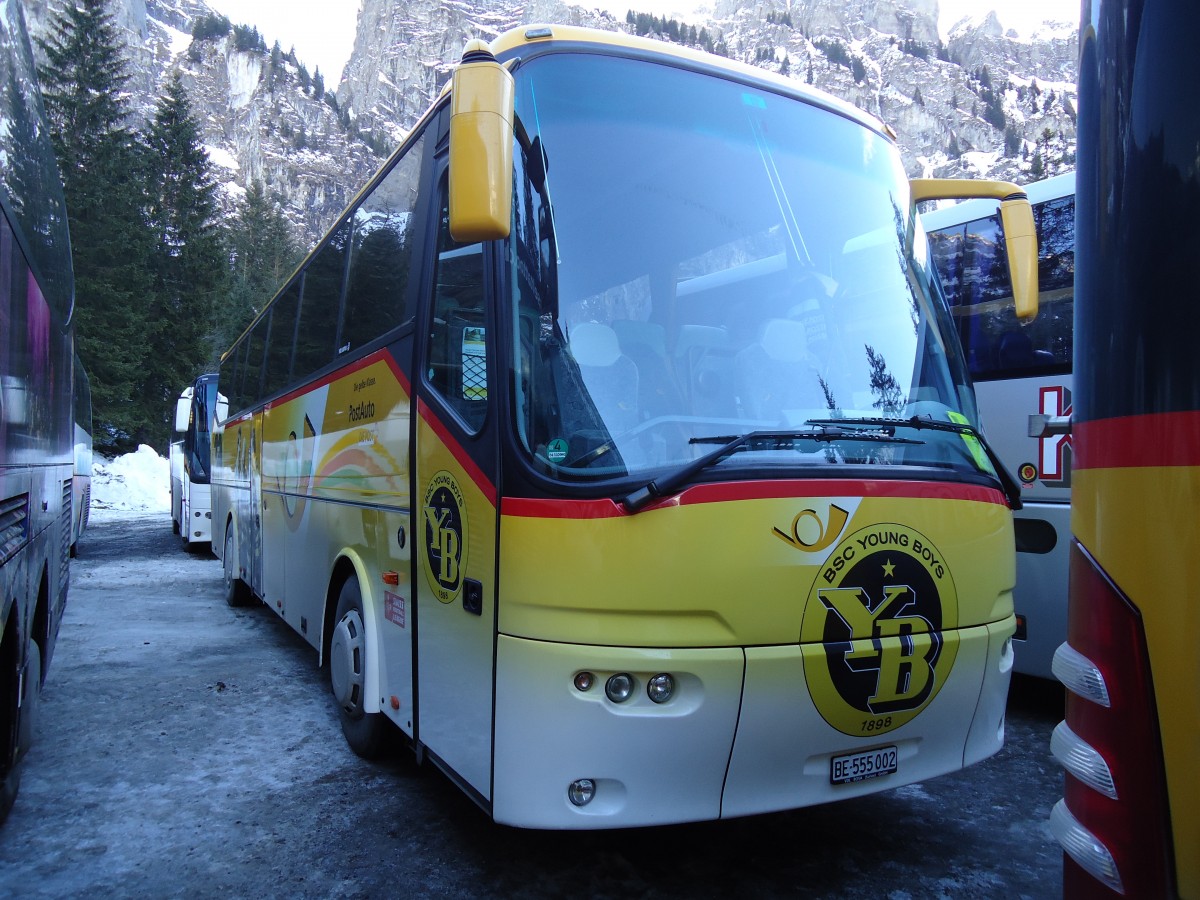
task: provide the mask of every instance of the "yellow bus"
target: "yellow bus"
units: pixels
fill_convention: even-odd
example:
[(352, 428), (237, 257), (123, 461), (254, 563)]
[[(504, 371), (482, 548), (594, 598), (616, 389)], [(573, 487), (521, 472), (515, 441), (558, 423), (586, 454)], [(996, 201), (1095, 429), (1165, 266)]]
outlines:
[(1012, 663), (1015, 484), (979, 436), (974, 395), (914, 203), (925, 198), (1000, 195), (1023, 312), (1036, 298), (1036, 250), (1029, 202), (1008, 183), (908, 182), (890, 131), (854, 108), (797, 84), (726, 60), (620, 34), (539, 25), (471, 44), (440, 98), (221, 361), (219, 383), (229, 407), (214, 429), (213, 537), (232, 604), (258, 597), (310, 643), (325, 665), (349, 746), (366, 757), (384, 751), (396, 733), (451, 777), (498, 822), (536, 828), (608, 828), (733, 817), (854, 797), (960, 769), (998, 751)]
[(1070, 897), (1200, 898), (1200, 625), (1196, 586), (1200, 578), (1200, 373), (1191, 323), (1196, 320), (1200, 182), (1195, 150), (1200, 144), (1200, 59), (1190, 45), (1200, 26), (1200, 7), (1191, 0), (1105, 0), (1084, 3), (1081, 27), (1077, 185), (1075, 344), (1073, 419), (1074, 471), (1067, 638), (1054, 657), (1054, 671), (1067, 687), (1066, 719), (1054, 731), (1051, 749), (1066, 769), (1065, 796), (1053, 809), (1049, 824), (1064, 850), (1064, 895)]

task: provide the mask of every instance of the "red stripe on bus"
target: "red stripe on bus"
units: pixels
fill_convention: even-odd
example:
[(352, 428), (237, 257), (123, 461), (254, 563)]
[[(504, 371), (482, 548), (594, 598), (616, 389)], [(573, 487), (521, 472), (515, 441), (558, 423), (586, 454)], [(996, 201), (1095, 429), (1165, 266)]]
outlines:
[[(650, 510), (664, 507), (765, 499), (789, 499), (853, 497), (952, 500), (1007, 505), (1002, 492), (994, 488), (941, 482), (826, 480), (784, 480), (780, 481), (752, 481), (699, 485), (646, 507)], [(523, 498), (503, 498), (502, 515), (536, 518), (588, 519), (615, 517), (629, 514), (613, 499), (573, 500)]]
[(1183, 466), (1200, 466), (1200, 409), (1179, 412), (1143, 414), (1074, 423), (1072, 436), (1073, 468), (1080, 469), (1125, 468)]
[(419, 416), (434, 432), (438, 438), (489, 502), (494, 506), (497, 501), (497, 493), (495, 485), (484, 473), (441, 421), (427, 403), (418, 398), (417, 404)]
[(314, 382), (307, 384), (265, 404), (264, 409), (268, 410), (305, 395), (356, 373), (378, 362), (382, 361), (386, 363), (406, 394), (411, 394), (410, 384), (388, 349), (381, 349), (349, 366), (334, 371)]

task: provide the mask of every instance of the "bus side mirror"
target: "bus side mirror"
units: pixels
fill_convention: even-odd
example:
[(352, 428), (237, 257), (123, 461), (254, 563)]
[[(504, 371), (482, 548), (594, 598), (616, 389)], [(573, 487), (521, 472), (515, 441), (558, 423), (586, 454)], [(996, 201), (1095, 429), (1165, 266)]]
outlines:
[(224, 422), (228, 415), (228, 411), (229, 405), (226, 397), (218, 393), (214, 421), (217, 423)]
[(1038, 248), (1032, 207), (1026, 197), (1002, 201), (1000, 211), (1005, 239), (1016, 314), (1019, 319), (1028, 320), (1036, 316), (1038, 311)]
[(185, 432), (188, 427), (191, 400), (190, 402), (190, 397), (182, 397), (177, 400), (175, 412), (174, 429), (177, 432)]
[(1016, 315), (1019, 319), (1028, 320), (1037, 316), (1039, 302), (1038, 291), (1038, 250), (1032, 208), (1024, 191), (1016, 185), (1008, 182), (979, 180), (935, 179), (912, 179), (910, 183), (913, 204), (926, 200), (988, 198), (1000, 200), (1000, 212), (1004, 233)]
[(453, 74), (449, 147), (449, 227), (452, 237), (461, 244), (507, 238), (511, 221), (514, 85), (512, 75), (496, 61), (484, 41), (474, 40), (467, 45), (462, 62)]

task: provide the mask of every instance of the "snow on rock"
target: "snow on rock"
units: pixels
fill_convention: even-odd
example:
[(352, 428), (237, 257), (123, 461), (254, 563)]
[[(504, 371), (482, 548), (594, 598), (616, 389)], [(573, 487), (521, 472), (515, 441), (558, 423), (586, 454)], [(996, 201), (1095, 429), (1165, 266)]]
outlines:
[(232, 152), (225, 148), (211, 144), (205, 144), (204, 148), (208, 155), (209, 161), (213, 164), (228, 170), (234, 171), (238, 170), (240, 166), (237, 159)]
[(94, 518), (123, 513), (146, 514), (170, 513), (169, 461), (147, 445), (140, 445), (136, 452), (123, 455), (111, 460), (99, 457), (93, 466), (90, 515)]

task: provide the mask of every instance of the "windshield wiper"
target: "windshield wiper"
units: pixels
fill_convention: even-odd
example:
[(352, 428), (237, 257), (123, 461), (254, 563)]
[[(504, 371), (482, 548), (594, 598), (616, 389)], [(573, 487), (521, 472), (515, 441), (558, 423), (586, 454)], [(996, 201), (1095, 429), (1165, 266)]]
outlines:
[(993, 467), (1011, 509), (1015, 511), (1023, 508), (1020, 485), (1007, 469), (979, 430), (970, 424), (936, 420), (929, 416), (913, 416), (908, 418), (870, 417), (807, 420), (805, 424), (816, 426), (869, 426), (879, 428), (892, 428), (905, 427), (920, 430), (931, 430), (953, 433), (974, 438)]
[(622, 503), (629, 512), (636, 513), (654, 500), (672, 494), (698, 473), (742, 449), (769, 450), (783, 450), (794, 449), (797, 441), (831, 442), (844, 440), (910, 444), (921, 444), (925, 441), (895, 437), (895, 428), (885, 425), (873, 431), (841, 428), (839, 423), (813, 422), (814, 428), (802, 430), (756, 431), (740, 435), (720, 435), (690, 438), (689, 444), (716, 443), (720, 446), (665, 476), (655, 480), (636, 490), (623, 499)]

